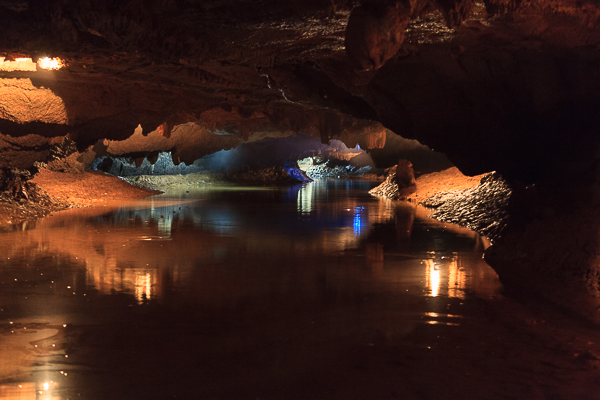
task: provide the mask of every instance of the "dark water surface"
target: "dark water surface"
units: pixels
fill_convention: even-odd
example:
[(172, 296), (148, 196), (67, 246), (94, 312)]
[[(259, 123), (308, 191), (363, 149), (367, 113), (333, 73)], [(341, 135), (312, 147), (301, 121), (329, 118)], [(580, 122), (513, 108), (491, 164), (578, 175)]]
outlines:
[(366, 194), (373, 184), (361, 182), (321, 181), (289, 188), (216, 187), (154, 197), (114, 210), (73, 210), (29, 224), (19, 231), (0, 233), (0, 399), (341, 398), (428, 398), (419, 377), (406, 378), (411, 374), (411, 362), (483, 318), (481, 302), (494, 296), (500, 287), (496, 274), (481, 260), (485, 244), (476, 233), (428, 219), (423, 210), (407, 203), (393, 202)]

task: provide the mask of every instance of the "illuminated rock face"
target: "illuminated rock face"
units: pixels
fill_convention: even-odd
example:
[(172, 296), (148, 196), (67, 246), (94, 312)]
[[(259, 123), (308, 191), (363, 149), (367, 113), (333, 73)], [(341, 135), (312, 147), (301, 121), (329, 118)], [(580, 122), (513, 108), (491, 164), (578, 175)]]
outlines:
[(50, 124), (67, 124), (68, 120), (65, 105), (62, 99), (49, 89), (34, 86), (30, 79), (0, 79), (0, 97), (2, 101), (0, 104), (0, 119), (6, 120), (19, 123), (40, 122)]
[[(417, 139), (438, 151), (442, 151), (464, 172), (472, 175), (495, 170), (511, 182), (522, 182), (528, 200), (533, 183), (552, 211), (542, 216), (538, 200), (517, 202), (515, 207), (527, 211), (509, 221), (510, 235), (493, 245), (497, 252), (490, 260), (502, 272), (508, 264), (521, 265), (521, 274), (532, 277), (542, 270), (555, 277), (573, 272), (595, 297), (598, 271), (594, 248), (599, 241), (592, 228), (574, 232), (573, 257), (531, 257), (527, 263), (510, 259), (511, 249), (519, 250), (519, 237), (541, 251), (551, 245), (534, 239), (536, 231), (557, 233), (548, 239), (558, 241), (570, 218), (569, 203), (578, 198), (577, 215), (592, 215), (598, 202), (600, 151), (600, 56), (596, 48), (600, 30), (600, 9), (596, 3), (577, 3), (565, 0), (432, 1), (363, 0), (359, 6), (352, 1), (300, 0), (295, 2), (222, 0), (218, 1), (114, 1), (44, 0), (24, 2), (0, 2), (0, 97), (0, 168), (32, 166), (35, 161), (47, 161), (53, 147), (69, 136), (90, 159), (103, 153), (144, 157), (158, 151), (171, 151), (176, 160), (188, 160), (248, 141), (305, 133), (327, 142), (335, 138), (365, 149), (381, 149), (386, 143), (386, 128), (402, 136)], [(42, 59), (47, 56), (65, 60), (64, 68), (44, 70), (39, 63), (11, 64), (23, 58)], [(380, 154), (387, 168), (398, 161), (391, 154)]]
[(14, 60), (6, 60), (5, 57), (0, 57), (0, 71), (4, 71), (8, 72), (15, 71), (36, 71), (38, 66), (33, 62), (31, 58), (17, 58)]

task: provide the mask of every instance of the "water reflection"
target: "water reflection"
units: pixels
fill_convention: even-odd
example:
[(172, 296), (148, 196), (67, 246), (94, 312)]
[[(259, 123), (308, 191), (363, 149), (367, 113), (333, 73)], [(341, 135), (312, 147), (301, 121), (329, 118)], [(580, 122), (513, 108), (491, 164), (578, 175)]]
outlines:
[(58, 387), (57, 383), (53, 381), (46, 381), (44, 382), (25, 382), (10, 384), (0, 384), (0, 400), (59, 400), (62, 398), (54, 393)]
[[(472, 261), (463, 266), (459, 252), (446, 250), (475, 251), (482, 249), (481, 240), (475, 233), (456, 227), (451, 228), (423, 217), (418, 207), (362, 196), (342, 196), (339, 189), (322, 181), (303, 185), (297, 193), (297, 210), (288, 209), (280, 191), (205, 191), (176, 199), (162, 198), (151, 199), (107, 213), (85, 217), (86, 213), (70, 212), (39, 221), (33, 229), (4, 235), (0, 251), (7, 256), (0, 265), (26, 264), (40, 257), (67, 259), (86, 273), (84, 283), (75, 276), (71, 281), (75, 292), (85, 292), (92, 288), (103, 293), (121, 292), (131, 294), (139, 303), (161, 297), (166, 290), (185, 287), (201, 269), (204, 273), (218, 265), (252, 264), (256, 260), (287, 260), (338, 255), (344, 252), (364, 254), (371, 272), (380, 275), (385, 265), (384, 255), (404, 255), (417, 259), (420, 252), (424, 252), (422, 273), (427, 291), (432, 297), (443, 296), (463, 298), (465, 289), (481, 278), (470, 271)], [(238, 271), (242, 276), (249, 271)]]
[[(232, 381), (239, 378), (235, 368), (252, 372), (256, 357), (278, 360), (263, 368), (285, 369), (290, 376), (316, 365), (308, 354), (321, 357), (323, 340), (333, 343), (343, 340), (367, 340), (375, 330), (397, 337), (425, 326), (457, 327), (461, 322), (461, 311), (448, 311), (448, 303), (468, 301), (470, 295), (491, 296), (500, 287), (496, 275), (481, 259), (482, 239), (471, 231), (426, 219), (423, 210), (410, 204), (392, 202), (367, 195), (368, 183), (316, 182), (291, 189), (251, 189), (217, 188), (157, 197), (109, 211), (75, 210), (38, 221), (25, 230), (0, 235), (0, 351), (17, 363), (0, 362), (0, 376), (10, 376), (13, 382), (33, 373), (36, 383), (28, 383), (27, 392), (16, 392), (14, 386), (0, 387), (0, 398), (54, 398), (74, 384), (81, 390), (97, 374), (107, 374), (123, 362), (127, 371), (143, 370), (148, 381), (179, 382), (192, 376), (209, 376), (215, 370)], [(141, 387), (144, 383), (132, 371), (125, 377)], [(76, 375), (83, 368), (94, 370), (94, 374)], [(188, 364), (184, 372), (177, 367), (182, 359)], [(44, 337), (26, 336), (33, 331)]]
[[(466, 299), (466, 292), (476, 290), (493, 293), (495, 285), (494, 272), (484, 268), (478, 268), (476, 262), (472, 259), (464, 257), (457, 253), (448, 253), (444, 256), (436, 256), (435, 252), (431, 252), (427, 255), (431, 258), (423, 259), (422, 263), (425, 267), (426, 288), (432, 297), (443, 296), (462, 299)], [(485, 287), (486, 284), (491, 284), (488, 288)]]
[(361, 230), (363, 229), (364, 225), (364, 213), (365, 207), (355, 207), (354, 212), (354, 224), (353, 222), (354, 233), (357, 237), (361, 235)]
[(301, 187), (297, 194), (297, 200), (298, 212), (301, 214), (310, 214), (312, 210), (313, 196), (314, 198), (313, 188), (315, 185), (314, 181)]
[(86, 261), (86, 286), (94, 288), (103, 293), (109, 293), (116, 291), (134, 294), (136, 300), (141, 303), (147, 300), (154, 299), (160, 291), (159, 284), (159, 269), (129, 267), (123, 268), (118, 266), (117, 258), (112, 257), (107, 259), (105, 263), (101, 263)]
[(427, 287), (430, 291), (432, 297), (438, 297), (441, 284), (441, 274), (438, 266), (434, 261), (430, 259), (425, 259), (424, 263), (426, 267), (425, 273), (427, 281)]

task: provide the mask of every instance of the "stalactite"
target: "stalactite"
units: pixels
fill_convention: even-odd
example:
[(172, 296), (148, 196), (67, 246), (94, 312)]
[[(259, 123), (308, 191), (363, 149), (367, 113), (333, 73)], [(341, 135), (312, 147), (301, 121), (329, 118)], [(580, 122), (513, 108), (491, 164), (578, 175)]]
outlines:
[(345, 40), (346, 49), (350, 62), (356, 70), (374, 70), (380, 68), (388, 60), (395, 55), (404, 41), (405, 31), (409, 21), (409, 11), (400, 3), (388, 4), (384, 2), (368, 2), (352, 11), (348, 22)]
[(473, 0), (438, 0), (442, 12), (446, 20), (448, 27), (453, 28), (459, 27), (462, 23), (467, 17), (469, 13), (472, 9), (474, 5)]
[(485, 7), (487, 12), (492, 16), (502, 16), (513, 13), (519, 9), (523, 0), (484, 0)]

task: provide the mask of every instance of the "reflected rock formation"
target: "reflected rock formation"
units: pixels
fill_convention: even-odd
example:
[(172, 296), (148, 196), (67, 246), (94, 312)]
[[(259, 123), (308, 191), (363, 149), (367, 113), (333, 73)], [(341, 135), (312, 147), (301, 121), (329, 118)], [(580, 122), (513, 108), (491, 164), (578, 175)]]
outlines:
[[(175, 288), (187, 292), (201, 269), (203, 278), (218, 279), (219, 272), (224, 266), (250, 255), (279, 259), (317, 254), (331, 256), (349, 249), (364, 249), (371, 269), (382, 271), (385, 249), (390, 246), (407, 253), (421, 250), (410, 246), (416, 209), (412, 206), (400, 211), (389, 201), (358, 202), (350, 198), (329, 205), (327, 198), (333, 188), (325, 182), (317, 181), (302, 185), (295, 199), (285, 200), (294, 201), (297, 215), (283, 225), (278, 218), (288, 218), (286, 213), (257, 209), (249, 213), (237, 209), (238, 198), (234, 191), (205, 190), (206, 199), (198, 201), (194, 197), (168, 200), (152, 199), (138, 202), (136, 207), (126, 207), (95, 216), (93, 210), (71, 211), (38, 222), (24, 231), (4, 234), (7, 239), (0, 246), (7, 259), (3, 263), (27, 263), (28, 259), (44, 259), (60, 257), (72, 271), (65, 278), (70, 291), (81, 294), (91, 290), (106, 294), (118, 292), (130, 295), (139, 303), (162, 298)], [(248, 200), (280, 195), (279, 190), (241, 192)], [(477, 245), (479, 236), (466, 230), (460, 234), (467, 235)], [(457, 276), (456, 254), (449, 274)], [(374, 243), (383, 227), (384, 240)], [(242, 294), (244, 290), (238, 288), (227, 292)], [(300, 234), (303, 240), (291, 239)], [(258, 283), (257, 276), (248, 280)], [(390, 228), (393, 236), (384, 232)], [(453, 290), (463, 290), (462, 285)]]
[[(215, 187), (158, 196), (112, 209), (108, 207), (69, 210), (24, 226), (22, 230), (0, 233), (0, 373), (0, 398), (65, 399), (77, 394), (89, 398), (161, 398), (174, 394), (184, 397), (217, 393), (236, 398), (243, 392), (279, 393), (278, 389), (263, 389), (257, 375), (282, 385), (291, 385), (279, 376), (283, 369), (291, 376), (322, 376), (340, 362), (349, 374), (354, 368), (345, 364), (350, 348), (365, 348), (424, 337), (422, 333), (439, 334), (438, 329), (460, 329), (469, 311), (461, 306), (493, 297), (500, 287), (497, 275), (482, 261), (483, 243), (478, 233), (427, 219), (425, 210), (412, 204), (399, 204), (367, 194), (372, 184), (358, 181), (316, 181), (294, 188)], [(241, 389), (230, 385), (242, 371), (246, 377)], [(200, 376), (212, 378), (191, 387), (186, 384)], [(307, 387), (306, 395), (321, 390)], [(351, 363), (361, 360), (352, 354)], [(211, 377), (216, 369), (220, 378)]]
[[(52, 161), (52, 149), (69, 139), (75, 145), (70, 157), (85, 167), (103, 155), (152, 160), (159, 151), (171, 152), (174, 164), (191, 164), (200, 157), (247, 142), (305, 134), (327, 143), (337, 138), (351, 148), (359, 145), (366, 150), (381, 150), (373, 160), (378, 168), (390, 168), (399, 156), (384, 147), (389, 134), (415, 139), (437, 151), (443, 151), (464, 174), (473, 175), (495, 171), (516, 188), (505, 229), (487, 255), (506, 283), (532, 287), (545, 277), (537, 292), (545, 298), (595, 321), (600, 321), (598, 212), (600, 164), (600, 93), (598, 39), (600, 35), (600, 4), (594, 1), (546, 0), (490, 0), (475, 2), (468, 0), (337, 0), (259, 1), (224, 0), (216, 1), (60, 0), (0, 1), (0, 169), (35, 169)], [(64, 66), (56, 70), (47, 60), (61, 60)]]

